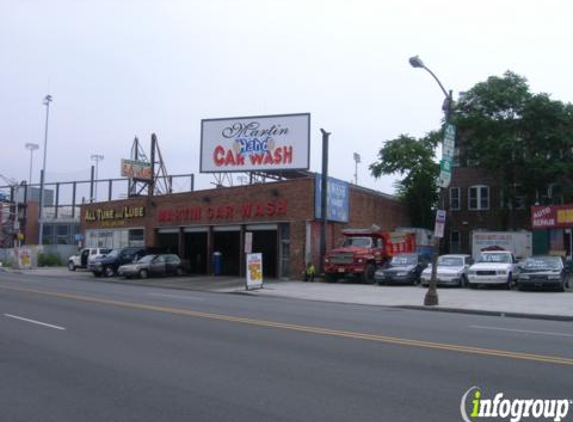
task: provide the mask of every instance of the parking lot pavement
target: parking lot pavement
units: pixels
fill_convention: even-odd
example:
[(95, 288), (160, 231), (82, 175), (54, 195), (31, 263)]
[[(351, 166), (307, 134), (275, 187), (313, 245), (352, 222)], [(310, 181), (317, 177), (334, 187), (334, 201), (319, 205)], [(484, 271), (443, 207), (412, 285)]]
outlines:
[(6, 269), (10, 272), (50, 277), (83, 279), (98, 282), (110, 282), (189, 290), (209, 291), (229, 293), (244, 293), (258, 296), (279, 297), (308, 300), (382, 306), (431, 309), (436, 310), (449, 310), (461, 312), (478, 312), (522, 316), (544, 317), (573, 320), (573, 289), (563, 293), (543, 291), (527, 291), (523, 292), (515, 290), (442, 288), (438, 288), (439, 306), (428, 308), (423, 306), (424, 297), (427, 289), (417, 286), (382, 286), (345, 283), (326, 283), (318, 281), (311, 283), (296, 281), (267, 280), (263, 289), (246, 291), (244, 278), (235, 277), (192, 276), (157, 278), (152, 278), (144, 280), (116, 278), (95, 278), (90, 272), (84, 271), (69, 272), (64, 266), (57, 268), (40, 268), (29, 270), (18, 270)]

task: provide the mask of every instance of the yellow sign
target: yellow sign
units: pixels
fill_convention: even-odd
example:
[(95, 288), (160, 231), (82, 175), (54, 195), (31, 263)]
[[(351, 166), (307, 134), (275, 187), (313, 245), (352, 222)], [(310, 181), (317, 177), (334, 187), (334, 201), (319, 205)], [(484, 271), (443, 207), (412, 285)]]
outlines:
[(122, 220), (137, 218), (143, 218), (145, 215), (145, 206), (125, 206), (118, 209), (103, 209), (87, 210), (84, 218), (86, 222)]

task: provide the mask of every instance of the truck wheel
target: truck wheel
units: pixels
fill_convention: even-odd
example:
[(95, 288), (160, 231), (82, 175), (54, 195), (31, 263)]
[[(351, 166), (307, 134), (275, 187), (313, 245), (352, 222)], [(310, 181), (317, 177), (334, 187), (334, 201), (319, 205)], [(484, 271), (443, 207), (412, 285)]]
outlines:
[(328, 283), (333, 283), (337, 281), (337, 279), (335, 275), (334, 274), (326, 273), (325, 276), (325, 281)]
[(76, 271), (76, 267), (73, 262), (74, 261), (69, 261), (68, 266), (68, 270), (71, 271)]
[(371, 263), (367, 263), (364, 269), (363, 278), (364, 283), (369, 284), (374, 284), (375, 280), (375, 266)]
[(104, 275), (107, 277), (112, 277), (115, 275), (115, 271), (113, 267), (111, 266), (106, 266), (104, 269)]
[(512, 289), (513, 279), (512, 275), (513, 274), (509, 273), (507, 282), (505, 288), (506, 286), (507, 290), (511, 290)]

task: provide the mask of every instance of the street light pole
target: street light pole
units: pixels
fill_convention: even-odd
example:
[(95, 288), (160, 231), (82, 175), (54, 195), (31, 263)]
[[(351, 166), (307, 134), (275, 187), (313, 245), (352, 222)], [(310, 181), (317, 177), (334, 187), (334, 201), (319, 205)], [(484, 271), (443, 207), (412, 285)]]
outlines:
[(44, 183), (46, 168), (47, 152), (48, 132), (49, 114), (49, 110), (50, 104), (52, 100), (52, 96), (48, 94), (44, 97), (43, 103), (46, 107), (45, 132), (44, 141), (43, 162), (43, 166), (40, 181), (40, 186), (39, 209), (38, 215), (39, 217), (39, 244), (42, 245), (43, 243), (43, 215), (44, 193)]
[(94, 154), (92, 155), (91, 156), (91, 160), (96, 162), (95, 163), (95, 192), (94, 199), (97, 200), (98, 184), (98, 172), (99, 162), (103, 160), (104, 156), (102, 155)]
[[(440, 237), (434, 236), (434, 252), (432, 256), (432, 264), (431, 279), (424, 300), (424, 305), (429, 306), (434, 306), (439, 304), (437, 289), (437, 264), (440, 246)], [(435, 80), (438, 84), (445, 96), (445, 97), (442, 107), (445, 117), (445, 121), (446, 125), (450, 124), (452, 108), (452, 91), (447, 92), (443, 85), (434, 73), (430, 69), (425, 66), (423, 62), (417, 55), (409, 59), (409, 62), (412, 67), (425, 69)], [(439, 196), (443, 210), (444, 206), (446, 188), (440, 185)]]
[(27, 198), (30, 199), (31, 193), (32, 176), (33, 162), (33, 152), (38, 149), (39, 149), (39, 145), (34, 143), (25, 143), (25, 148), (30, 150), (30, 161), (29, 172), (28, 187)]
[(358, 185), (358, 178), (357, 169), (358, 165), (361, 161), (361, 157), (358, 153), (354, 153), (355, 169), (355, 185)]

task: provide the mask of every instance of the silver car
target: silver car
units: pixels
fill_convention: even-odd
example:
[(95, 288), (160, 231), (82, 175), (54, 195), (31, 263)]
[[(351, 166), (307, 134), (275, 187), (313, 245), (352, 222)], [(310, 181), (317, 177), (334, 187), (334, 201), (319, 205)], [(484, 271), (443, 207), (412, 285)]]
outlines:
[(145, 256), (133, 263), (120, 266), (118, 270), (118, 275), (128, 278), (137, 277), (144, 279), (152, 276), (175, 275), (180, 276), (184, 274), (184, 269), (183, 264), (178, 256), (174, 254), (153, 254)]
[[(460, 287), (467, 286), (467, 277), (469, 268), (473, 261), (471, 255), (459, 254), (440, 255), (437, 264), (437, 272), (438, 286), (458, 286)], [(430, 282), (432, 268), (430, 264), (422, 273), (421, 278), (422, 285), (427, 286)]]

